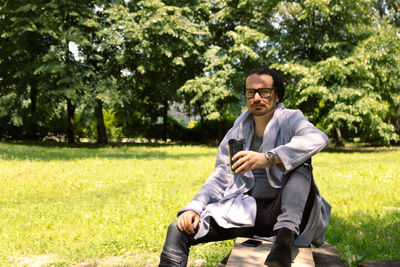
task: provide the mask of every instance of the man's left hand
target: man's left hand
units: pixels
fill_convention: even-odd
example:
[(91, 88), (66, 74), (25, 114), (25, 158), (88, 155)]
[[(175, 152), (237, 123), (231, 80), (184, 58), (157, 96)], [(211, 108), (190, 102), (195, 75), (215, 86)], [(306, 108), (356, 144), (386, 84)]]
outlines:
[(235, 171), (235, 173), (238, 173), (243, 174), (256, 168), (265, 168), (270, 167), (267, 158), (266, 158), (264, 153), (262, 153), (251, 151), (241, 151), (237, 153), (232, 157), (232, 161), (238, 159), (238, 161), (234, 163), (232, 167)]

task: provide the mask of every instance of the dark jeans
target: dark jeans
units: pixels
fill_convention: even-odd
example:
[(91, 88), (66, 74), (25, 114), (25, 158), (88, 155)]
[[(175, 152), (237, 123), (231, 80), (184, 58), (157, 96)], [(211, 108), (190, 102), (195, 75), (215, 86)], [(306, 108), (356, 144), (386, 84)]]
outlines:
[(194, 235), (189, 235), (185, 232), (178, 229), (176, 221), (170, 224), (168, 228), (166, 240), (160, 258), (160, 262), (159, 266), (186, 266), (190, 247), (202, 243), (212, 242), (232, 239), (238, 237), (268, 236), (272, 236), (274, 232), (283, 227), (287, 228), (298, 234), (303, 231), (308, 221), (315, 198), (316, 189), (312, 177), (311, 164), (305, 163), (292, 172), (287, 176), (287, 180), (277, 199), (269, 200), (257, 201), (257, 209), (255, 227), (231, 228), (226, 228), (220, 227), (212, 218), (210, 224), (210, 229), (207, 235), (198, 239), (193, 239)]

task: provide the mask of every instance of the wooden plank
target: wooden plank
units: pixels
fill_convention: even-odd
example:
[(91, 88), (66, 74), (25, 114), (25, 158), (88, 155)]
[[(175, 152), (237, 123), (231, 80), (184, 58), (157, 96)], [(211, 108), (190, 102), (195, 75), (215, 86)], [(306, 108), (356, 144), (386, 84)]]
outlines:
[(315, 264), (316, 267), (345, 267), (344, 261), (341, 259), (338, 251), (335, 247), (330, 244), (326, 242), (325, 242), (323, 246), (319, 247), (311, 246), (312, 251)]
[[(272, 241), (261, 240), (262, 244), (256, 247), (250, 247), (241, 245), (241, 243), (247, 240), (249, 238), (237, 238), (236, 242), (231, 252), (226, 266), (229, 267), (257, 266), (265, 266), (264, 263), (272, 247), (273, 243)], [(297, 247), (293, 247), (292, 252), (292, 267), (304, 267), (306, 266), (313, 267), (315, 266), (312, 253), (310, 247), (303, 248)]]

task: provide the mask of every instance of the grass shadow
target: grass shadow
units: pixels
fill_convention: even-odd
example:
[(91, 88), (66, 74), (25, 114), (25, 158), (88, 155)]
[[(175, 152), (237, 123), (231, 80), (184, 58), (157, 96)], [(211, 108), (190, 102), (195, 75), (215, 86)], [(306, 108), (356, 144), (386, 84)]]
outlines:
[[(6, 140), (2, 140), (0, 143), (15, 145), (27, 146), (48, 147), (71, 148), (84, 148), (93, 149), (107, 147), (144, 147), (142, 146), (151, 147), (167, 147), (181, 145), (200, 145), (202, 144), (190, 143), (178, 143), (172, 142), (174, 143), (152, 142), (110, 142), (107, 144), (100, 144), (93, 142), (83, 142), (71, 143), (51, 141), (44, 141), (24, 140), (18, 141), (20, 140), (11, 140), (13, 141)], [(211, 148), (214, 145), (210, 145)]]
[(400, 147), (396, 147), (372, 146), (368, 146), (348, 145), (350, 146), (340, 147), (330, 146), (324, 149), (324, 152), (335, 153), (362, 153), (381, 152), (400, 151)]
[[(396, 260), (400, 259), (400, 233), (400, 208), (396, 207), (387, 207), (383, 216), (378, 214), (368, 214), (364, 212), (356, 212), (352, 214), (345, 220), (332, 214), (326, 234), (326, 241), (335, 246), (338, 250), (342, 259), (346, 261), (349, 266), (355, 266), (360, 262), (367, 260)], [(380, 255), (378, 259), (369, 255)]]
[(50, 143), (28, 142), (0, 142), (0, 158), (4, 160), (16, 160), (14, 159), (25, 160), (50, 161), (55, 160), (72, 160), (93, 158), (106, 159), (158, 159), (162, 160), (173, 159), (177, 160), (190, 159), (194, 159), (206, 156), (210, 156), (210, 153), (205, 152), (197, 153), (171, 153), (166, 149), (161, 149), (175, 146), (171, 144), (149, 144), (127, 143), (118, 143), (106, 145), (88, 144), (89, 143), (81, 144)]

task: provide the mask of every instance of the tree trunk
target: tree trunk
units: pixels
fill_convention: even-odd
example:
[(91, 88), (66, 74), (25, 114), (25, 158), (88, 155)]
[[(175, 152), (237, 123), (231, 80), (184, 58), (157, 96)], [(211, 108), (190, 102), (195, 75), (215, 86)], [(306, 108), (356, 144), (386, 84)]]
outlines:
[(204, 127), (204, 121), (203, 110), (200, 104), (196, 105), (198, 106), (198, 113), (200, 116), (200, 123), (202, 130)]
[(35, 140), (38, 138), (37, 127), (37, 88), (35, 85), (31, 85), (30, 92), (30, 99), (31, 103), (30, 107), (31, 115), (31, 120), (29, 123), (29, 130), (30, 132), (28, 134), (29, 139), (31, 139)]
[(218, 128), (218, 139), (219, 143), (222, 142), (223, 138), (224, 138), (225, 134), (223, 130), (223, 120), (219, 121), (217, 125), (219, 126), (217, 126)]
[(167, 135), (168, 127), (167, 129), (168, 123), (168, 112), (169, 106), (168, 101), (169, 100), (165, 99), (164, 100), (163, 106), (164, 104), (163, 111), (163, 131), (162, 136), (163, 134), (163, 139), (166, 143), (167, 139)]
[(98, 144), (106, 144), (108, 143), (104, 121), (103, 113), (102, 108), (102, 102), (101, 100), (97, 100), (97, 101), (95, 109), (97, 124), (97, 140)]
[[(222, 116), (221, 119), (218, 123), (218, 139), (219, 143), (222, 142), (223, 139), (226, 133), (224, 131), (224, 120)], [(221, 103), (218, 103), (217, 108), (217, 110), (222, 110), (223, 106)]]
[(74, 118), (74, 114), (76, 107), (76, 106), (72, 104), (71, 100), (68, 97), (67, 99), (67, 104), (68, 122), (67, 135), (68, 143), (75, 143), (75, 127)]
[[(398, 116), (399, 112), (399, 108), (397, 106), (395, 109), (394, 115), (395, 113), (393, 120), (394, 118), (394, 120), (393, 124), (395, 128), (395, 132), (398, 134), (400, 134), (400, 117)], [(399, 144), (400, 144), (399, 140), (398, 143)]]
[(385, 14), (385, 11), (382, 5), (381, 1), (376, 1), (374, 5), (375, 8), (378, 12), (380, 16), (381, 19)]
[(339, 127), (336, 127), (335, 130), (335, 146), (338, 147), (344, 147), (343, 139), (342, 138), (341, 131)]

